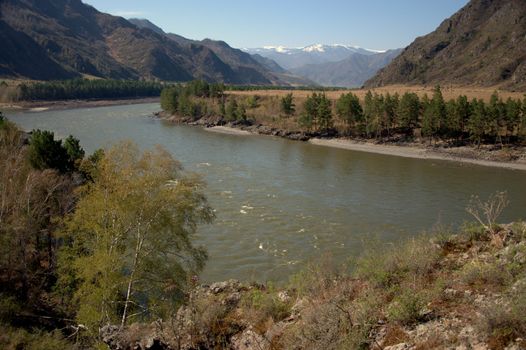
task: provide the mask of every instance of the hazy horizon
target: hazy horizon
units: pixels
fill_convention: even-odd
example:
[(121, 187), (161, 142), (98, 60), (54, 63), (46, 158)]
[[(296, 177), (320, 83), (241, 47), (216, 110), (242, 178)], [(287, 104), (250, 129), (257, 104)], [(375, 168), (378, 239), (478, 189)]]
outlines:
[(312, 0), (304, 1), (291, 0), (287, 2), (270, 0), (263, 5), (239, 0), (232, 0), (227, 3), (204, 0), (181, 4), (177, 1), (168, 3), (163, 0), (83, 0), (100, 11), (127, 18), (138, 18), (147, 19), (167, 32), (178, 34), (190, 39), (201, 40), (207, 38), (224, 41), (235, 48), (252, 48), (268, 46), (303, 47), (315, 44), (337, 44), (350, 45), (375, 50), (384, 50), (406, 47), (417, 37), (431, 32), (444, 20), (466, 5), (467, 0), (452, 0), (430, 1), (406, 0), (395, 2), (386, 0), (356, 1), (334, 0), (327, 4)]

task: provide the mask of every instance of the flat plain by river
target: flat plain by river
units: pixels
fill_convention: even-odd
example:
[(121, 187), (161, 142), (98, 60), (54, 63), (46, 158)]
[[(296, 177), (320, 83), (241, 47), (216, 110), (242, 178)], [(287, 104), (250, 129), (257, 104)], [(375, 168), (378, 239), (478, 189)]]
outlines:
[(526, 218), (526, 172), (430, 159), (415, 159), (334, 148), (264, 136), (214, 133), (195, 127), (170, 124), (148, 116), (160, 109), (158, 103), (64, 110), (7, 112), (7, 116), (25, 129), (49, 129), (61, 138), (71, 134), (77, 137), (88, 152), (122, 139), (131, 139), (145, 149), (161, 143), (182, 163), (186, 170), (201, 174), (208, 184), (207, 195), (217, 214), (217, 220), (211, 225), (200, 227), (197, 241), (208, 249), (210, 258), (201, 279), (208, 281), (236, 278), (242, 280), (283, 281), (310, 262), (315, 261), (327, 252), (337, 261), (344, 261), (360, 254), (364, 247), (391, 243), (438, 227), (456, 227), (469, 218), (464, 210), (472, 195), (485, 197), (496, 191), (508, 191), (511, 204), (502, 217), (503, 222)]

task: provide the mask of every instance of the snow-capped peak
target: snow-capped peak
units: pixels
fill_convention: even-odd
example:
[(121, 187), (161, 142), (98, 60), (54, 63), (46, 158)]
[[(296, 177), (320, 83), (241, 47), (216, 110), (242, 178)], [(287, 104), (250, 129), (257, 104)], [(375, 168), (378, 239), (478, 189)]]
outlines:
[(313, 45), (307, 46), (303, 48), (302, 47), (302, 51), (309, 52), (325, 52), (325, 46), (321, 44), (315, 44)]
[(263, 49), (268, 50), (272, 50), (281, 53), (285, 53), (289, 51), (289, 49), (283, 46), (263, 46)]

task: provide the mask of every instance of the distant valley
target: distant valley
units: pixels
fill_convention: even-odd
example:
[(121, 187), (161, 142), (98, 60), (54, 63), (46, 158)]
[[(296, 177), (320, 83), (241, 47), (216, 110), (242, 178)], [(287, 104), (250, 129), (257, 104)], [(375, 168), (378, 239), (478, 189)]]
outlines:
[(398, 49), (385, 51), (371, 50), (349, 45), (331, 45), (316, 44), (298, 48), (291, 48), (280, 46), (269, 46), (261, 48), (242, 49), (255, 56), (263, 57), (276, 63), (293, 74), (310, 80), (322, 86), (361, 87), (365, 81), (371, 78), (382, 68), (391, 62), (403, 49)]

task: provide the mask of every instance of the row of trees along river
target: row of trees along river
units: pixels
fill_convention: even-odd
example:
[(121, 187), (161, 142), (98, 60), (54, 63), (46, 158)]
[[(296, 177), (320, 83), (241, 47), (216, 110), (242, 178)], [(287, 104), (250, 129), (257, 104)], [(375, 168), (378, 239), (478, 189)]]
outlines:
[(469, 101), (466, 95), (447, 101), (443, 97), (440, 87), (436, 87), (431, 97), (408, 92), (402, 95), (394, 94), (380, 94), (369, 91), (362, 100), (352, 92), (344, 93), (335, 101), (330, 100), (324, 92), (314, 92), (304, 100), (300, 106), (296, 105), (293, 93), (286, 94), (279, 99), (275, 96), (243, 95), (228, 94), (222, 85), (197, 81), (182, 85), (175, 85), (163, 90), (161, 97), (161, 106), (167, 112), (196, 120), (203, 117), (220, 116), (227, 122), (255, 120), (257, 122), (281, 119), (287, 119), (293, 127), (309, 131), (326, 132), (331, 131), (335, 134), (365, 138), (379, 138), (402, 137), (410, 139), (417, 135), (436, 140), (445, 140), (455, 143), (463, 143), (470, 141), (475, 144), (485, 143), (512, 144), (526, 141), (526, 96), (523, 101), (511, 98), (504, 100), (495, 92), (487, 103), (480, 98)]

